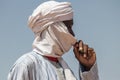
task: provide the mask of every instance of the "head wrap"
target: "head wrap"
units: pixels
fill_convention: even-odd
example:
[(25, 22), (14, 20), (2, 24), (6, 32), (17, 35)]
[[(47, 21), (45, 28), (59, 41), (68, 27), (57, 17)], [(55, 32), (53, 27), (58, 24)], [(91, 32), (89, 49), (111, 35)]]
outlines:
[(72, 45), (76, 42), (76, 39), (69, 33), (67, 28), (63, 22), (61, 21), (70, 20), (73, 18), (73, 11), (71, 5), (71, 3), (67, 2), (60, 2), (52, 1), (48, 1), (46, 2), (45, 2), (40, 5), (34, 10), (32, 15), (29, 18), (28, 22), (29, 26), (35, 34), (35, 39), (33, 43), (33, 50), (42, 55), (55, 57), (59, 57), (70, 49)]

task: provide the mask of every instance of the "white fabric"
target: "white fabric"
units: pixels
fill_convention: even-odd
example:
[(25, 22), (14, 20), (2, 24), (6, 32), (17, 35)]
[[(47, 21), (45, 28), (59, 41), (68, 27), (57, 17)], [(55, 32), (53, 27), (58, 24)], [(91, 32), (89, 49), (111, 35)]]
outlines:
[(57, 63), (53, 61), (51, 61), (49, 60), (52, 65), (53, 65), (55, 70), (56, 70), (58, 76), (58, 80), (65, 80), (65, 75), (62, 73), (64, 73), (64, 69), (61, 67), (60, 63), (57, 62)]
[[(53, 65), (46, 59), (42, 56), (34, 52), (32, 52), (24, 55), (19, 59), (17, 61), (13, 66), (11, 70), (10, 71), (10, 72), (8, 76), (8, 80), (59, 80), (58, 76), (60, 75), (57, 75), (57, 71), (54, 69), (54, 65)], [(65, 73), (65, 75), (64, 73), (66, 79), (65, 80), (76, 80), (74, 76), (68, 66), (62, 58), (60, 58), (59, 61), (62, 66), (66, 66), (64, 68), (62, 67)], [(70, 79), (70, 75), (72, 75), (71, 77)], [(68, 78), (69, 76), (69, 79)]]
[(29, 26), (32, 30), (33, 32), (38, 33), (36, 32), (41, 32), (45, 29), (51, 24), (53, 24), (53, 23), (62, 21), (69, 20), (73, 19), (73, 11), (71, 5), (71, 3), (67, 2), (62, 2), (52, 1), (49, 1), (45, 2), (41, 4), (34, 10), (32, 14), (29, 18), (28, 22)]
[[(58, 72), (54, 69), (54, 65), (53, 65), (46, 59), (42, 56), (38, 54), (35, 52), (32, 52), (28, 53), (19, 58), (16, 62), (11, 69), (9, 74), (8, 76), (8, 80), (59, 80), (57, 73)], [(90, 71), (81, 73), (81, 77), (82, 79), (80, 80), (99, 80), (98, 78), (97, 67), (96, 67), (97, 65), (95, 64)], [(69, 67), (66, 63), (62, 58), (59, 58), (59, 61), (62, 66), (61, 69), (62, 67), (64, 72), (63, 75), (65, 76), (65, 80), (77, 80), (73, 73), (72, 72)], [(93, 75), (95, 76), (92, 76)], [(97, 78), (94, 78), (95, 77)]]
[(36, 37), (33, 43), (33, 47), (34, 51), (35, 51), (40, 54), (43, 55), (55, 57), (60, 57), (72, 47), (72, 45), (74, 45), (76, 41), (76, 39), (69, 33), (67, 28), (63, 22), (60, 22), (66, 20), (71, 20), (73, 17), (73, 12), (71, 6), (72, 5), (68, 2), (61, 2), (51, 1), (47, 1), (49, 2), (45, 2), (36, 8), (33, 13), (30, 17), (28, 22), (29, 24), (29, 26), (35, 34)]
[(82, 80), (99, 80), (98, 71), (97, 67), (97, 63), (95, 63), (91, 69), (90, 70), (90, 71), (85, 72), (81, 73)]

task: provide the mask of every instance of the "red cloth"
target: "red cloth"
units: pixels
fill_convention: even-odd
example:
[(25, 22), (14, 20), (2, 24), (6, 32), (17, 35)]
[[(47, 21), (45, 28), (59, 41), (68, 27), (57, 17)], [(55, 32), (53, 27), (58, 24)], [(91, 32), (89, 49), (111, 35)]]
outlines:
[(58, 58), (46, 56), (47, 59), (51, 61), (58, 62)]

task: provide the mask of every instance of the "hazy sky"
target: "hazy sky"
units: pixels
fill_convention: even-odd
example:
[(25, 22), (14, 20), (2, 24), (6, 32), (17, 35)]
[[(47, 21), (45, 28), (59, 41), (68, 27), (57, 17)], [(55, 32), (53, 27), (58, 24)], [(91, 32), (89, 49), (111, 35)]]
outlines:
[[(70, 1), (72, 4), (74, 11), (74, 24), (73, 29), (76, 35), (77, 39), (82, 39), (85, 43), (89, 44), (89, 46), (94, 48), (96, 52), (97, 56), (97, 61), (99, 72), (99, 74), (100, 80), (119, 80), (120, 78), (120, 62), (119, 64), (120, 58), (120, 31), (120, 0), (57, 0), (60, 1)], [(14, 62), (21, 56), (25, 53), (29, 52), (32, 50), (32, 46), (31, 46), (34, 39), (34, 36), (32, 32), (28, 27), (27, 25), (27, 21), (29, 16), (36, 7), (41, 3), (48, 0), (0, 0), (0, 48), (0, 52), (1, 56), (0, 57), (0, 80), (6, 80), (7, 78), (8, 73)], [(74, 73), (78, 78), (78, 63), (75, 58), (73, 54), (72, 49), (71, 51), (70, 51), (63, 56), (70, 66), (74, 72)]]

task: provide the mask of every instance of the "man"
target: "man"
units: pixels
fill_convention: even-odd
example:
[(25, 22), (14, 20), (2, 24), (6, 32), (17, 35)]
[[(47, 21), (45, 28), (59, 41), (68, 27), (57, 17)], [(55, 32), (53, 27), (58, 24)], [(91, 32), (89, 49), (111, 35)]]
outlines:
[(66, 63), (62, 58), (62, 55), (69, 51), (72, 46), (74, 47), (74, 51), (73, 49), (76, 58), (79, 62), (81, 67), (80, 74), (80, 76), (81, 80), (98, 80), (98, 75), (97, 71), (96, 58), (94, 50), (87, 45), (82, 42), (81, 40), (77, 42), (77, 41), (74, 36), (74, 32), (72, 31), (73, 19), (73, 11), (70, 3), (68, 2), (60, 2), (52, 1), (48, 1), (43, 3), (35, 9), (33, 13), (29, 18), (28, 23), (30, 28), (31, 28), (35, 35), (35, 39), (33, 43), (33, 51), (26, 54), (19, 58), (13, 66), (8, 76), (8, 80), (77, 80), (76, 78), (69, 67)]

